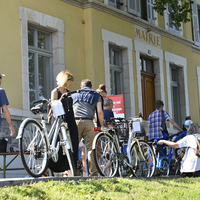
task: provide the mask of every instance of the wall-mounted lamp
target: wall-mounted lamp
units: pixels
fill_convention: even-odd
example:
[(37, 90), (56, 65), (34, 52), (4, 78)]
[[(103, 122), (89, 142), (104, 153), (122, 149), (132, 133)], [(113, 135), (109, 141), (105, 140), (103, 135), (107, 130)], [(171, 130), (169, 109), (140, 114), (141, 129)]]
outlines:
[(152, 30), (149, 28), (146, 29), (148, 33), (149, 32)]

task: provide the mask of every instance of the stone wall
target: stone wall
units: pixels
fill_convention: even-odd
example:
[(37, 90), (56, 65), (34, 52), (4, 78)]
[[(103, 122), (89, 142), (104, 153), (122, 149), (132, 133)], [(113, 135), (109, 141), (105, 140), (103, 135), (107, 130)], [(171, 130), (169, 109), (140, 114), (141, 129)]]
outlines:
[(19, 127), (22, 121), (20, 120), (12, 120), (12, 123), (15, 129), (15, 133), (14, 136), (11, 137), (10, 135), (10, 131), (9, 126), (5, 118), (2, 118), (2, 126), (0, 134), (0, 139), (4, 138), (8, 138), (7, 148), (7, 152), (10, 152), (10, 147), (12, 146), (17, 147), (14, 149), (18, 148), (18, 140), (16, 139), (18, 132)]

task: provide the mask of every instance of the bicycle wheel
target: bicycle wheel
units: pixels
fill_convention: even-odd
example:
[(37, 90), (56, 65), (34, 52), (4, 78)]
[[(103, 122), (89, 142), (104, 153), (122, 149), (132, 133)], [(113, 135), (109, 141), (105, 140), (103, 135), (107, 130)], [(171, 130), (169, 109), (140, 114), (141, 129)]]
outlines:
[(117, 149), (116, 145), (113, 141), (112, 137), (102, 132), (95, 137), (93, 141), (93, 154), (96, 166), (99, 173), (102, 176), (114, 177), (116, 175), (118, 168)]
[(169, 162), (167, 158), (164, 158), (161, 163), (161, 169), (160, 167), (161, 176), (168, 176), (169, 174)]
[(133, 167), (134, 172), (137, 177), (149, 177), (153, 176), (155, 170), (156, 164), (155, 160), (155, 156), (151, 147), (148, 143), (142, 140), (139, 140), (139, 146), (138, 145), (138, 143), (136, 142), (132, 144), (130, 150), (131, 160), (131, 164)]
[(19, 131), (22, 131), (21, 135), (22, 135), (20, 139), (19, 140), (19, 147), (21, 159), (24, 166), (24, 167), (30, 176), (35, 177), (39, 177), (44, 174), (45, 171), (47, 167), (48, 162), (47, 155), (47, 145), (46, 138), (43, 136), (42, 129), (39, 123), (31, 119), (26, 121), (20, 126)]
[(174, 168), (174, 174), (175, 176), (180, 174), (180, 169), (181, 159), (179, 158), (175, 161)]

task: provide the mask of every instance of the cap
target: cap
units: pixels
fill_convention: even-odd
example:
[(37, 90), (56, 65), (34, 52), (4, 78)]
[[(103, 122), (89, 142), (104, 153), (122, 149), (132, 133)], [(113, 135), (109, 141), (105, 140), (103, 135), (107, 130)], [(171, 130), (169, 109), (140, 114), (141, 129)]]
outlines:
[(188, 127), (189, 127), (189, 125), (193, 123), (192, 120), (186, 120), (184, 123), (185, 126)]
[(5, 75), (6, 74), (1, 74), (0, 72), (0, 77), (4, 77)]

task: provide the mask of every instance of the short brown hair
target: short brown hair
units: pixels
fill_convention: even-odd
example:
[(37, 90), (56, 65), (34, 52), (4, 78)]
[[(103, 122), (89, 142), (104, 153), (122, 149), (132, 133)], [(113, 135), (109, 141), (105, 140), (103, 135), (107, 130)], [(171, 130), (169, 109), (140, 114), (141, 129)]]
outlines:
[(81, 86), (83, 87), (87, 87), (91, 88), (92, 86), (92, 84), (90, 80), (89, 79), (85, 79), (81, 81)]
[(107, 94), (106, 88), (105, 84), (100, 84), (98, 90), (97, 88), (96, 92), (101, 93), (103, 92)]
[(155, 108), (158, 109), (162, 106), (164, 106), (164, 105), (163, 101), (159, 100), (158, 99), (155, 103)]

